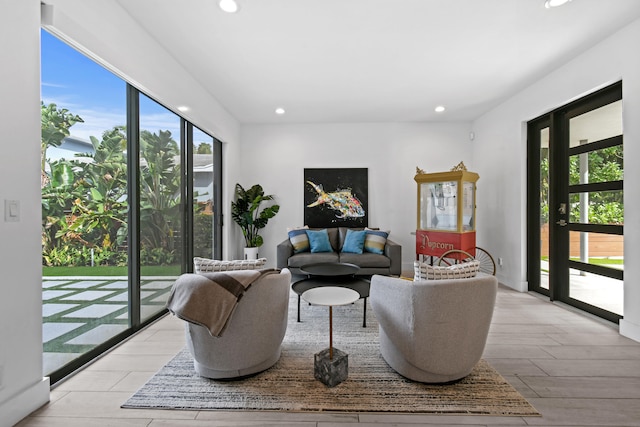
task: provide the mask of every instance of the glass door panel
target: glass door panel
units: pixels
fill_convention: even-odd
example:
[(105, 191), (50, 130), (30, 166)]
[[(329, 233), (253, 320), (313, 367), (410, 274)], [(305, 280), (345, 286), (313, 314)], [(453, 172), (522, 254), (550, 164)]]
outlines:
[(183, 230), (181, 212), (181, 174), (180, 145), (181, 121), (179, 117), (156, 102), (141, 94), (140, 99), (140, 242), (140, 310), (141, 322), (164, 309), (172, 284), (181, 273)]
[(42, 291), (43, 375), (51, 377), (54, 382), (91, 357), (98, 347), (128, 329), (127, 256), (126, 228), (127, 210), (127, 167), (125, 155), (126, 137), (123, 130), (126, 123), (126, 83), (47, 32), (41, 31), (42, 149), (41, 153), (42, 245)]
[(549, 290), (549, 240), (550, 236), (549, 229), (549, 127), (545, 127), (539, 131), (539, 141), (540, 145), (539, 156), (540, 190), (539, 202), (540, 204), (539, 218), (540, 234), (540, 271), (539, 286), (544, 289)]
[(568, 180), (569, 262), (569, 277), (568, 294), (569, 300), (577, 301), (622, 316), (623, 312), (622, 272), (624, 268), (623, 236), (621, 230), (624, 223), (624, 202), (622, 185), (623, 175), (622, 116), (622, 101), (618, 100), (569, 118)]
[(194, 256), (213, 259), (215, 242), (214, 227), (214, 139), (209, 135), (194, 126), (193, 131), (193, 188), (194, 199), (193, 204), (194, 226)]
[(570, 249), (570, 260), (587, 264), (606, 267), (611, 269), (624, 270), (624, 265), (623, 236), (611, 234), (569, 231)]

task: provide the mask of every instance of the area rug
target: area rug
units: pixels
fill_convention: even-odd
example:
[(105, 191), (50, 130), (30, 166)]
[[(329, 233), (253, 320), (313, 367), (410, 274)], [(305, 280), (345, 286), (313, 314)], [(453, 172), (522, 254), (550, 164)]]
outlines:
[(333, 309), (334, 347), (348, 353), (349, 373), (346, 381), (331, 389), (313, 378), (313, 354), (328, 347), (328, 308), (303, 304), (301, 308), (301, 322), (296, 322), (296, 299), (292, 294), (287, 332), (282, 347), (282, 357), (272, 368), (249, 378), (233, 381), (218, 381), (199, 377), (194, 371), (192, 358), (186, 348), (181, 351), (139, 390), (123, 404), (122, 408), (143, 408), (197, 410), (287, 411), (304, 412), (377, 412), (486, 415), (495, 416), (540, 416), (534, 407), (497, 372), (486, 361), (481, 360), (470, 375), (457, 383), (446, 385), (427, 385), (407, 380), (391, 369), (380, 355), (378, 344), (378, 326), (372, 311), (367, 309), (367, 328), (362, 327), (363, 301)]

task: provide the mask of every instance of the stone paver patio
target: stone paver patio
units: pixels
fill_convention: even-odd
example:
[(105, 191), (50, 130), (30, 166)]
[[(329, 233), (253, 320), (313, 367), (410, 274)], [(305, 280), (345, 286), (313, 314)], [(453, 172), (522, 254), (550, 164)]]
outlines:
[[(49, 279), (45, 277), (43, 281), (43, 303), (42, 307), (43, 323), (43, 375), (47, 375), (108, 339), (120, 333), (128, 328), (128, 285), (126, 277), (71, 277), (63, 278), (57, 277)], [(141, 280), (141, 315), (143, 320), (164, 309), (170, 290), (175, 278), (167, 277), (151, 277)]]

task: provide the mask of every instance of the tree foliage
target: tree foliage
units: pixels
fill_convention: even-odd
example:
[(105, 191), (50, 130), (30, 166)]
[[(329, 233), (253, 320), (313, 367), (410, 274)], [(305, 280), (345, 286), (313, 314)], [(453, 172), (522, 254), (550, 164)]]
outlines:
[[(73, 159), (62, 159), (49, 162), (48, 179), (43, 180), (42, 195), (43, 243), (43, 265), (88, 265), (92, 260), (96, 263), (107, 265), (124, 265), (128, 262), (126, 249), (128, 211), (126, 142), (126, 132), (124, 126), (117, 126), (104, 132), (100, 139), (90, 136), (93, 152), (76, 154)], [(155, 265), (176, 263), (176, 231), (180, 226), (179, 200), (180, 196), (180, 165), (174, 160), (179, 154), (179, 148), (170, 131), (161, 130), (157, 133), (141, 131), (140, 150), (141, 163), (140, 174), (141, 262)], [(83, 122), (81, 118), (51, 104), (46, 107), (42, 104), (42, 135), (43, 146), (59, 146), (73, 124)]]
[[(580, 155), (570, 156), (569, 161), (569, 184), (609, 182), (623, 180), (624, 171), (623, 164), (623, 146), (615, 146), (587, 153), (588, 171), (585, 182), (581, 182)], [(588, 223), (595, 224), (623, 224), (624, 220), (623, 191), (601, 191), (588, 193), (588, 200), (587, 204), (588, 212)], [(541, 217), (541, 224), (549, 223), (549, 164), (548, 149), (541, 150), (540, 173), (541, 178), (540, 187)], [(581, 203), (579, 194), (571, 194), (569, 202), (569, 221), (574, 222), (580, 222)]]

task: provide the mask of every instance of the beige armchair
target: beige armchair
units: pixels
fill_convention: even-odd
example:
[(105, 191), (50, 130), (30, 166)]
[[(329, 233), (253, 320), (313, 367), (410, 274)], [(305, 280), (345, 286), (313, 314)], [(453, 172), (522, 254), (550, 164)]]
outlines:
[(389, 366), (402, 375), (415, 381), (429, 383), (445, 383), (461, 379), (470, 373), (483, 354), (495, 304), (498, 282), (494, 276), (480, 274), (474, 278), (418, 281), (414, 282), (396, 278), (376, 275), (371, 278), (370, 302), (379, 323), (380, 351)]
[[(288, 318), (288, 308), (291, 278), (290, 270), (284, 269), (279, 272), (263, 275), (252, 283), (239, 300), (220, 336), (212, 336), (208, 327), (190, 322), (185, 323), (187, 346), (193, 356), (195, 371), (202, 376), (215, 379), (225, 379), (241, 377), (257, 373), (267, 369), (279, 360), (281, 352), (281, 345), (286, 331)], [(252, 272), (245, 270), (238, 272), (230, 271), (224, 273), (235, 277)], [(199, 280), (198, 275), (185, 275), (185, 280)], [(200, 279), (207, 280), (208, 274), (204, 274)], [(202, 301), (206, 311), (207, 301)]]

